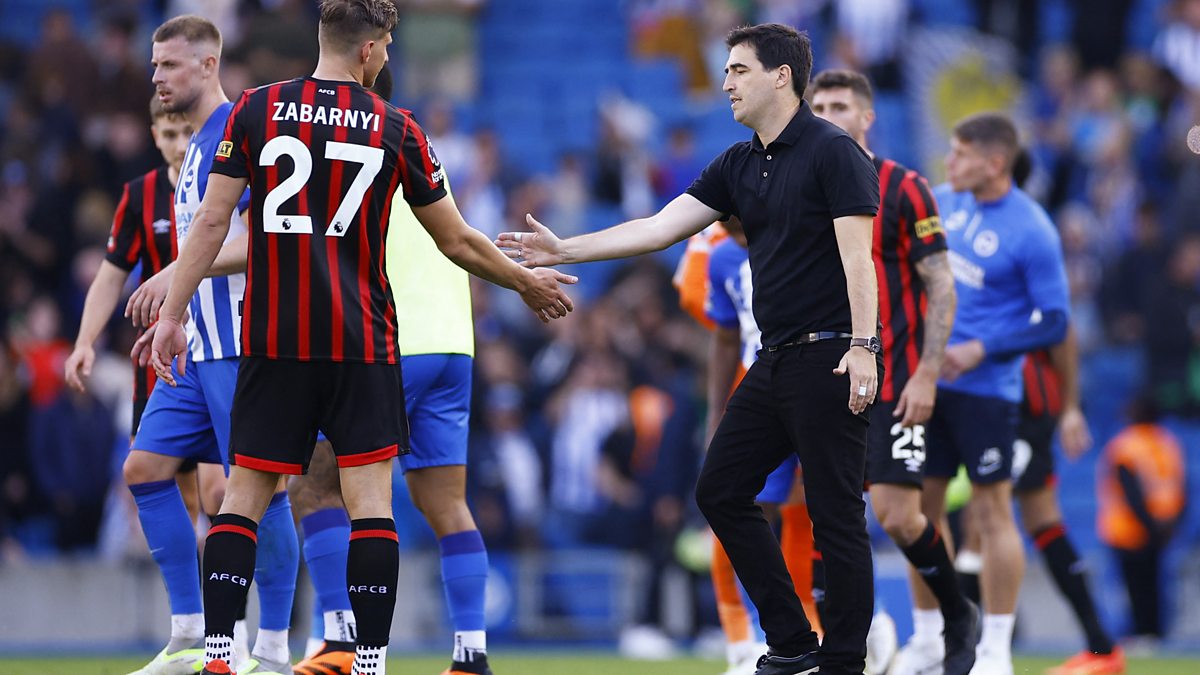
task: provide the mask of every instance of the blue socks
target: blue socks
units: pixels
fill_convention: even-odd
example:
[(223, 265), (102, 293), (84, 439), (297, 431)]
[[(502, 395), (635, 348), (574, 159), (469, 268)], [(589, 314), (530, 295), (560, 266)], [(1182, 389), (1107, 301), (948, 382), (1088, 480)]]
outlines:
[(317, 597), (316, 605), (321, 613), (325, 612), (351, 609), (346, 580), (347, 562), (350, 534), (350, 521), (345, 509), (330, 508), (315, 512), (301, 519), (301, 525), (304, 535), (304, 555)]
[(483, 631), (485, 627), (484, 606), (488, 564), (487, 554), (482, 537), (476, 529), (445, 536), (439, 540), (443, 583), (452, 626), (456, 632), (473, 631)]
[(138, 516), (153, 559), (159, 567), (166, 586), (173, 615), (203, 613), (197, 544), (194, 526), (189, 516), (175, 479), (129, 485), (138, 509)]
[(287, 492), (280, 492), (273, 496), (258, 527), (259, 540), (254, 578), (257, 583), (260, 605), (260, 629), (273, 630), (284, 630), (289, 629), (299, 561), (299, 545)]

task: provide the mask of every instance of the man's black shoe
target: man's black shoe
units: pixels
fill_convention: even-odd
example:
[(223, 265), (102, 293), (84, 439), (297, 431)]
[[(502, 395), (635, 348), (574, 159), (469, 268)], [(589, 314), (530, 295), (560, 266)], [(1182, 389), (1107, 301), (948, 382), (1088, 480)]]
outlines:
[(947, 621), (944, 632), (945, 653), (943, 675), (968, 675), (974, 665), (976, 657), (976, 648), (981, 638), (982, 628), (981, 614), (977, 605), (967, 598), (968, 612), (953, 622)]
[(821, 672), (817, 652), (810, 652), (799, 656), (787, 657), (776, 654), (769, 652), (758, 660), (755, 675), (808, 675)]

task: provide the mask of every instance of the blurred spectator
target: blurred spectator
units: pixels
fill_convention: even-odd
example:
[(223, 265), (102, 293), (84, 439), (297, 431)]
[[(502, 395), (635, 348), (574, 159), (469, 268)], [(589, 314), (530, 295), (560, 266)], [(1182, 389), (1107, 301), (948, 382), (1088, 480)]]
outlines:
[(144, 101), (150, 98), (153, 88), (150, 80), (149, 61), (146, 57), (145, 48), (135, 48), (134, 41), (136, 37), (137, 23), (135, 17), (125, 14), (114, 14), (105, 18), (101, 24), (95, 47), (97, 76), (95, 86), (105, 94), (89, 102), (89, 111), (99, 128), (88, 134), (93, 143), (104, 135), (102, 121), (109, 115), (119, 112), (129, 113), (138, 116), (143, 128), (149, 126), (150, 120)]
[(50, 404), (35, 407), (30, 426), (30, 458), (35, 487), (47, 502), (56, 520), (56, 546), (64, 552), (95, 548), (112, 466), (111, 456), (117, 440), (111, 412), (90, 393), (82, 394), (64, 387)]
[(421, 100), (436, 96), (462, 101), (473, 97), (478, 87), (477, 38), (477, 15), (487, 0), (401, 0), (397, 3), (401, 10), (398, 39), (403, 67), (404, 96), (406, 100)]
[(628, 4), (630, 13), (631, 43), (634, 55), (640, 58), (670, 58), (678, 61), (685, 74), (685, 85), (688, 91), (705, 96), (710, 92), (711, 82), (700, 39), (701, 29), (699, 22), (701, 1), (697, 0), (631, 0)]
[(1166, 279), (1158, 279), (1146, 300), (1145, 317), (1153, 321), (1151, 330), (1147, 331), (1144, 346), (1146, 361), (1145, 381), (1158, 402), (1168, 412), (1184, 413), (1197, 411), (1200, 400), (1200, 383), (1196, 383), (1193, 373), (1200, 342), (1200, 235), (1193, 234), (1186, 237), (1174, 246), (1167, 264)]
[(1100, 539), (1112, 548), (1120, 564), (1121, 573), (1128, 591), (1132, 620), (1129, 633), (1138, 638), (1161, 639), (1166, 632), (1162, 623), (1161, 556), (1184, 512), (1186, 504), (1186, 473), (1183, 450), (1177, 439), (1159, 424), (1160, 413), (1152, 397), (1141, 397), (1130, 406), (1130, 424), (1104, 447), (1099, 467), (1097, 527)]
[(552, 223), (556, 234), (561, 237), (568, 237), (584, 233), (586, 213), (590, 202), (585, 160), (581, 153), (565, 153), (559, 159), (557, 169), (548, 182), (549, 209), (547, 222)]
[(700, 174), (706, 165), (706, 159), (697, 154), (694, 132), (686, 126), (677, 126), (670, 131), (665, 149), (655, 168), (653, 181), (656, 198), (656, 204), (660, 207), (684, 192)]
[(1073, 15), (1071, 40), (1078, 51), (1084, 69), (1102, 68), (1111, 69), (1116, 67), (1126, 44), (1126, 35), (1130, 12), (1134, 5), (1134, 0), (1069, 0)]
[(471, 138), (457, 127), (452, 104), (448, 101), (439, 99), (427, 106), (420, 120), (422, 128), (426, 131), (438, 157), (448, 176), (464, 183), (478, 160), (477, 151)]
[(31, 303), (23, 320), (13, 327), (12, 334), (13, 345), (29, 375), (30, 400), (35, 410), (44, 408), (52, 404), (64, 388), (62, 377), (65, 361), (70, 352), (70, 343), (62, 337), (60, 312), (52, 299), (46, 296), (39, 296)]
[(90, 108), (97, 94), (98, 72), (95, 59), (87, 46), (87, 41), (77, 32), (70, 12), (64, 8), (53, 8), (44, 15), (40, 35), (28, 57), (25, 83), (27, 92), (45, 104), (50, 102), (47, 96), (51, 91), (54, 98), (61, 96), (71, 111), (80, 115)]
[(480, 528), (490, 547), (532, 549), (540, 543), (539, 527), (544, 516), (543, 475), (541, 459), (529, 433), (524, 413), (525, 402), (520, 388), (516, 384), (506, 383), (491, 387), (483, 404), (483, 432), (472, 436), (472, 484), (473, 506)]
[(241, 45), (236, 49), (229, 50), (232, 57), (248, 66), (252, 86), (309, 75), (317, 63), (317, 4), (304, 0), (273, 0), (264, 10), (250, 14), (243, 22), (243, 37), (235, 43), (226, 36), (226, 43)]
[(1120, 344), (1130, 344), (1140, 342), (1145, 334), (1149, 319), (1146, 304), (1152, 300), (1151, 294), (1161, 271), (1167, 266), (1168, 250), (1157, 207), (1153, 202), (1143, 201), (1136, 214), (1132, 245), (1121, 253), (1105, 278), (1101, 295), (1101, 305), (1106, 321), (1108, 338)]
[(549, 513), (543, 524), (543, 538), (548, 545), (559, 548), (591, 544), (629, 547), (631, 534), (627, 529), (611, 527), (606, 518), (611, 506), (632, 507), (638, 499), (635, 484), (609, 472), (601, 475), (603, 443), (621, 426), (628, 424), (627, 378), (623, 364), (613, 355), (600, 352), (588, 352), (548, 403), (548, 418), (556, 427), (552, 441), (550, 467)]
[(476, 153), (473, 163), (461, 174), (449, 173), (451, 179), (456, 200), (459, 204), (465, 220), (473, 227), (492, 237), (501, 232), (504, 221), (506, 197), (501, 181), (504, 174), (512, 175), (506, 170), (497, 136), (492, 130), (481, 130), (475, 134), (473, 141)]
[(1196, 56), (1200, 51), (1200, 0), (1172, 0), (1169, 9), (1169, 20), (1156, 37), (1153, 50), (1157, 59), (1166, 68), (1186, 87), (1194, 91), (1200, 90), (1200, 59)]
[(8, 344), (0, 339), (0, 427), (5, 431), (0, 436), (0, 563), (20, 555), (21, 548), (13, 528), (32, 511), (33, 498), (28, 462), (29, 454), (28, 431), (31, 408), (27, 391), (27, 384), (23, 379), (18, 360)]
[(834, 26), (837, 32), (834, 43), (834, 67), (849, 68), (867, 74), (877, 91), (898, 92), (902, 85), (899, 59), (908, 21), (910, 0), (833, 0)]

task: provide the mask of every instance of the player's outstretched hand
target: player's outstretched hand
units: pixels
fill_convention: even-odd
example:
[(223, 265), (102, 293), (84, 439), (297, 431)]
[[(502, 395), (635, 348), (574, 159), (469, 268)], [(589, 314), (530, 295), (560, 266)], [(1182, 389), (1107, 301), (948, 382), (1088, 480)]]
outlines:
[(142, 283), (133, 293), (127, 303), (124, 316), (130, 319), (135, 327), (146, 328), (150, 326), (158, 315), (159, 310), (165, 299), (173, 276), (174, 265), (165, 268)]
[(183, 325), (179, 321), (161, 318), (154, 326), (155, 330), (151, 343), (150, 363), (159, 378), (171, 386), (177, 385), (172, 368), (172, 364), (180, 376), (185, 375), (187, 342)]
[(545, 324), (556, 318), (565, 317), (567, 313), (573, 310), (573, 302), (559, 284), (575, 284), (579, 278), (552, 269), (540, 268), (530, 272), (534, 282), (520, 292), (522, 299)]
[(868, 350), (852, 346), (843, 356), (838, 366), (833, 372), (838, 375), (849, 374), (850, 392), (848, 407), (856, 415), (864, 411), (868, 405), (874, 401), (878, 383), (878, 373), (875, 355)]
[(90, 346), (76, 345), (73, 351), (65, 362), (65, 382), (74, 390), (83, 394), (86, 390), (86, 381), (90, 376), (95, 357), (94, 349)]
[(506, 232), (499, 234), (494, 243), (509, 257), (527, 268), (554, 266), (562, 263), (562, 240), (530, 214), (526, 214), (526, 221), (532, 232)]

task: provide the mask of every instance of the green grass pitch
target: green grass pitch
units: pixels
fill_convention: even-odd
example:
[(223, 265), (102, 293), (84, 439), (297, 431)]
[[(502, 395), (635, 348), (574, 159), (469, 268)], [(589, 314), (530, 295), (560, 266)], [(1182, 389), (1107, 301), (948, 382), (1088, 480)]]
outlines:
[[(540, 654), (527, 653), (505, 654), (501, 652), (492, 657), (498, 675), (718, 675), (725, 667), (716, 661), (680, 660), (653, 663), (649, 662), (626, 661), (614, 656), (602, 654)], [(145, 658), (92, 658), (0, 659), (0, 675), (124, 675), (145, 664)], [(1197, 675), (1200, 671), (1200, 657), (1192, 658), (1132, 659), (1126, 675)], [(389, 659), (389, 675), (438, 675), (448, 664), (444, 657), (404, 657)], [(1018, 657), (1014, 671), (1019, 674), (1040, 675), (1046, 668), (1058, 664), (1062, 659)]]

